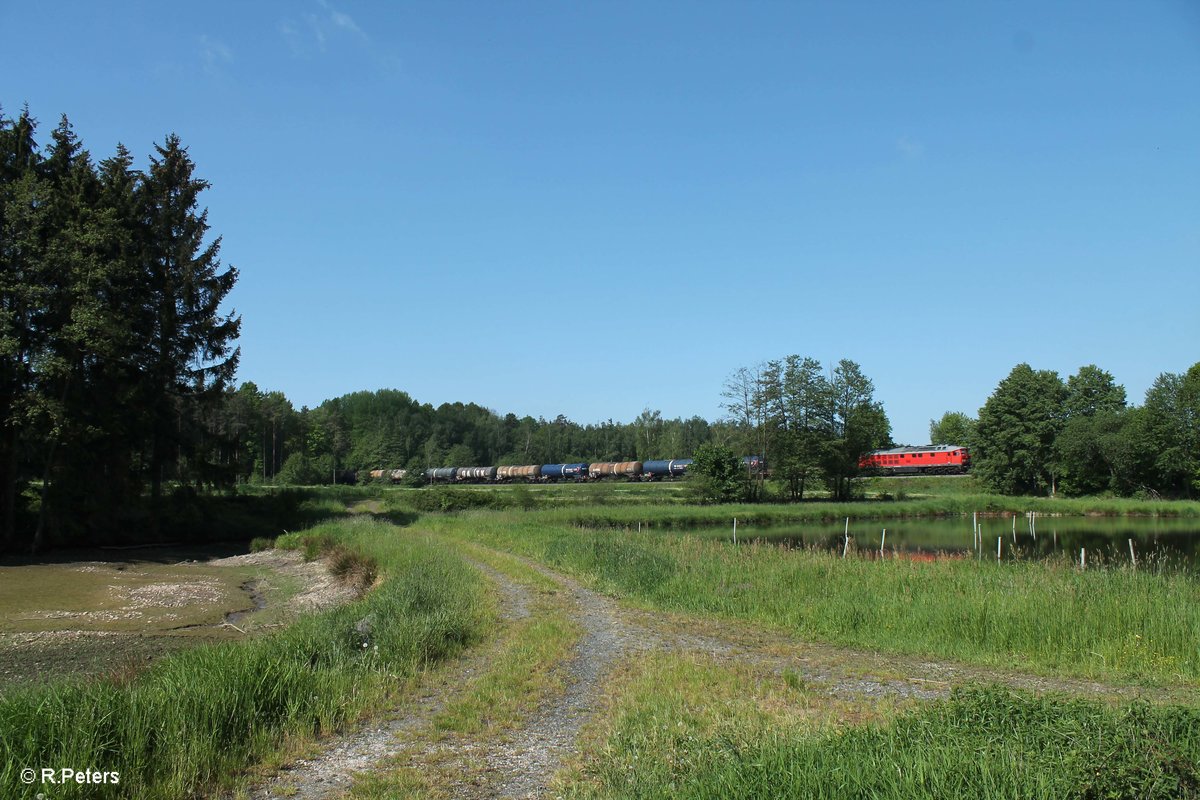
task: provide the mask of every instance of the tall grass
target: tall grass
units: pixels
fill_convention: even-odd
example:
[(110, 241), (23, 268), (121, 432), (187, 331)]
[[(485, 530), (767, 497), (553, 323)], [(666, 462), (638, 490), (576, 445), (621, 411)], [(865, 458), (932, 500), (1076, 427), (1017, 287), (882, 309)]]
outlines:
[(6, 793), (20, 791), (19, 772), (25, 768), (87, 768), (120, 772), (120, 785), (68, 785), (53, 787), (53, 797), (176, 797), (193, 795), (270, 753), (288, 737), (314, 737), (346, 725), (400, 686), (404, 677), (455, 652), (478, 636), (484, 621), (482, 586), (478, 575), (442, 545), (424, 538), (398, 535), (393, 526), (357, 521), (327, 525), (317, 531), (380, 565), (387, 579), (363, 600), (300, 621), (278, 634), (242, 643), (200, 648), (171, 656), (126, 683), (113, 680), (67, 683), (20, 690), (0, 698), (0, 785)]
[(669, 704), (658, 701), (622, 716), (590, 772), (592, 780), (570, 787), (567, 797), (630, 798), (873, 798), (877, 800), (976, 798), (983, 800), (1024, 800), (1028, 798), (1139, 798), (1169, 800), (1200, 797), (1200, 712), (1194, 709), (1133, 704), (1116, 710), (1098, 702), (1045, 697), (988, 689), (956, 692), (952, 697), (901, 715), (888, 722), (806, 734), (758, 725), (747, 719), (728, 720), (714, 731), (701, 731)]
[(459, 535), (529, 556), (585, 578), (600, 587), (660, 608), (716, 615), (781, 628), (808, 639), (893, 652), (944, 657), (990, 666), (1091, 677), (1173, 682), (1200, 679), (1200, 583), (1185, 573), (1117, 568), (1078, 570), (1065, 560), (1044, 563), (1004, 562), (949, 559), (928, 563), (888, 559), (840, 558), (838, 554), (813, 550), (789, 550), (760, 544), (740, 545), (687, 535), (581, 530), (513, 515), (478, 514), (459, 520), (429, 521)]

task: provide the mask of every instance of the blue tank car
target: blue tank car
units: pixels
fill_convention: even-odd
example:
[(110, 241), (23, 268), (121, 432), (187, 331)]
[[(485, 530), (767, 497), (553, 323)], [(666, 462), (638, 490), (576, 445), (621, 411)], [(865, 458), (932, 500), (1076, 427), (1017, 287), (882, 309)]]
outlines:
[(574, 480), (578, 480), (587, 476), (588, 472), (589, 464), (585, 463), (579, 463), (575, 464), (551, 464), (543, 465), (541, 469), (541, 475), (543, 479), (554, 481), (561, 479)]
[(677, 459), (673, 460), (657, 460), (643, 462), (643, 475), (649, 480), (656, 480), (662, 478), (674, 478), (684, 475), (688, 467), (693, 463), (693, 459)]
[(424, 474), (426, 479), (432, 482), (443, 481), (452, 481), (456, 478), (457, 471), (457, 467), (446, 467), (442, 468), (427, 469)]

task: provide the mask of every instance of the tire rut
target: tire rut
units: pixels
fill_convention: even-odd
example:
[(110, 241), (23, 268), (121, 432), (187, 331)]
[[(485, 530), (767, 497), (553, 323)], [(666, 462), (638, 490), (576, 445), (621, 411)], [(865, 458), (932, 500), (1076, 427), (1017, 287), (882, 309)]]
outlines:
[[(323, 800), (340, 796), (350, 787), (356, 775), (370, 769), (386, 758), (404, 750), (417, 732), (432, 724), (433, 719), (452, 699), (454, 688), (467, 684), (477, 674), (485, 670), (503, 641), (502, 636), (482, 647), (463, 654), (445, 670), (432, 671), (419, 683), (417, 696), (400, 707), (389, 717), (369, 723), (353, 732), (324, 742), (318, 755), (296, 760), (262, 783), (250, 789), (248, 796), (254, 800)], [(530, 592), (484, 564), (471, 562), (491, 579), (500, 599), (498, 606), (500, 618), (506, 622), (517, 622), (529, 616)]]

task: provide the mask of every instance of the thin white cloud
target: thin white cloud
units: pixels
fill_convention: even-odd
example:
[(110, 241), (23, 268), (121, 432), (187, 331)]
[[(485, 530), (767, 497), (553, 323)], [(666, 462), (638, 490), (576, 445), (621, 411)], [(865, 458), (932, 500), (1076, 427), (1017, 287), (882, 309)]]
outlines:
[(356, 34), (366, 39), (366, 35), (353, 19), (349, 15), (334, 8), (325, 0), (318, 0), (320, 6), (328, 12), (330, 21), (338, 27)]
[(318, 48), (321, 52), (326, 52), (327, 38), (323, 25), (323, 21), (315, 14), (305, 14), (305, 18)]
[(232, 63), (234, 59), (233, 51), (225, 44), (206, 35), (199, 36), (200, 56), (206, 72), (214, 74), (220, 71), (222, 67)]
[(278, 30), (288, 45), (294, 56), (302, 56), (315, 51), (325, 53), (338, 35), (350, 34), (365, 42), (370, 42), (369, 37), (351, 16), (335, 7), (326, 0), (315, 0), (319, 10), (300, 14), (299, 19), (287, 18), (279, 23)]
[(279, 23), (278, 30), (285, 40), (294, 57), (303, 54), (303, 43), (301, 34), (293, 21), (289, 20), (284, 20)]
[(916, 159), (924, 156), (924, 148), (921, 143), (906, 137), (900, 137), (896, 142), (896, 148), (899, 153), (907, 159)]

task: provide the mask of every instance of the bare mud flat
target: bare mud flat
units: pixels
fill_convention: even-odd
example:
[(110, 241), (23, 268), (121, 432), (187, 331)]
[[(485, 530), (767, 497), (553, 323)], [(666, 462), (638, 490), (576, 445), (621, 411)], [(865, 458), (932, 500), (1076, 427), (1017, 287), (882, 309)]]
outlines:
[(239, 638), (277, 626), (300, 613), (319, 609), (350, 599), (352, 592), (336, 582), (320, 562), (305, 563), (297, 552), (275, 551), (211, 558), (192, 550), (154, 549), (143, 558), (124, 552), (120, 560), (85, 560), (0, 566), (0, 685), (42, 682), (49, 678), (70, 675), (130, 674), (162, 655), (199, 644)]

